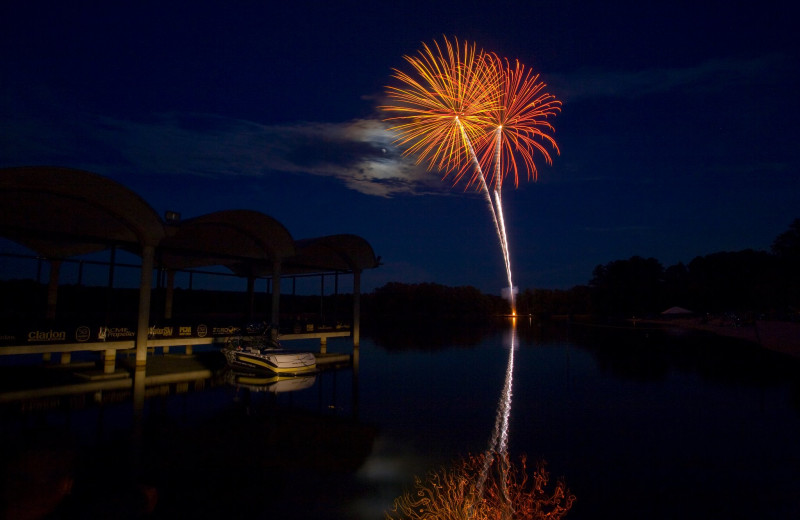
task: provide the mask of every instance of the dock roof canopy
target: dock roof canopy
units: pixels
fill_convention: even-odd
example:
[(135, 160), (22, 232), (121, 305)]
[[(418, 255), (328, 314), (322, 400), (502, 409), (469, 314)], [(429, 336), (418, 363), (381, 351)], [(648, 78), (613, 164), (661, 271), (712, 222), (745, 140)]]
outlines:
[(0, 234), (31, 249), (37, 253), (52, 258), (64, 258), (103, 250), (117, 244), (138, 253), (143, 245), (157, 246), (164, 237), (164, 225), (157, 213), (139, 196), (117, 182), (85, 171), (58, 167), (27, 167), (0, 169)]
[(222, 264), (241, 276), (270, 276), (277, 261), (282, 275), (336, 271), (356, 271), (378, 267), (378, 261), (370, 245), (361, 237), (345, 234), (295, 241), (285, 226), (270, 216), (251, 210), (226, 210), (168, 224), (138, 195), (115, 181), (86, 171), (52, 166), (32, 166), (0, 169), (0, 235), (23, 245), (41, 255), (51, 258), (67, 258), (119, 246), (139, 255), (144, 246), (156, 247), (162, 266), (179, 269)]
[(331, 269), (345, 271), (360, 270), (377, 267), (378, 261), (370, 244), (361, 237), (350, 234), (340, 234), (296, 241), (296, 255), (289, 259), (283, 271), (297, 274), (318, 272), (324, 269)]
[(248, 210), (227, 210), (204, 215), (184, 221), (174, 225), (162, 243), (162, 261), (166, 266), (177, 269), (213, 265), (229, 266), (236, 273), (247, 277), (251, 268), (239, 267), (247, 264), (256, 265), (268, 265), (271, 274), (273, 262), (282, 260), (293, 255), (295, 251), (294, 240), (286, 228), (278, 221), (262, 213)]

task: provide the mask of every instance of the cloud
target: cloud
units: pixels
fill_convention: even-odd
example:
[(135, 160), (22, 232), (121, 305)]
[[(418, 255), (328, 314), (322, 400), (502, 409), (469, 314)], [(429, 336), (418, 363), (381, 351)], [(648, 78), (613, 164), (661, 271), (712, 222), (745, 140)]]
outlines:
[(180, 175), (265, 177), (277, 174), (304, 174), (336, 178), (350, 189), (369, 195), (384, 197), (446, 192), (448, 188), (435, 173), (429, 172), (401, 153), (392, 143), (393, 138), (384, 123), (376, 119), (359, 119), (338, 123), (308, 122), (286, 125), (267, 125), (245, 120), (206, 114), (168, 113), (149, 117), (137, 121), (114, 118), (72, 114), (68, 117), (41, 121), (0, 119), (0, 128), (8, 138), (2, 151), (2, 162), (8, 165), (48, 163), (82, 168), (99, 172), (122, 169), (130, 172)]
[(337, 178), (348, 188), (370, 195), (388, 197), (399, 194), (415, 194), (441, 191), (440, 182), (437, 178), (402, 155), (392, 144), (393, 137), (381, 121), (361, 119), (338, 123), (318, 123), (310, 122), (287, 125), (265, 125), (249, 121), (194, 114), (190, 116), (171, 114), (147, 123), (107, 122), (106, 126), (113, 126), (128, 161), (148, 170), (168, 169), (166, 173), (217, 176), (266, 176), (278, 173), (305, 174)]
[(710, 60), (691, 67), (677, 68), (649, 68), (636, 71), (610, 71), (595, 69), (582, 69), (570, 74), (556, 74), (548, 75), (548, 81), (554, 91), (565, 101), (572, 101), (603, 97), (639, 97), (669, 92), (679, 89), (688, 89), (698, 92), (711, 92), (730, 88), (745, 83), (752, 83), (764, 77), (771, 77), (782, 72), (788, 65), (786, 56), (774, 54), (751, 58), (731, 58)]

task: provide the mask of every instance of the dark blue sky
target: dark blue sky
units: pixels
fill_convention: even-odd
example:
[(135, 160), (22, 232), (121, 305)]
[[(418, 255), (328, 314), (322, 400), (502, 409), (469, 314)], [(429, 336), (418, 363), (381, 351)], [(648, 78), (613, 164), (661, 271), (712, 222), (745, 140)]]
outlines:
[(595, 265), (636, 255), (657, 257), (665, 266), (722, 250), (764, 249), (800, 215), (798, 61), (800, 45), (788, 2), (594, 2), (425, 2), (414, 8), (411, 2), (209, 2), (47, 2), (11, 0), (0, 6), (0, 167), (49, 163), (80, 168), (111, 177), (137, 192), (160, 213), (174, 209), (186, 218), (221, 209), (254, 208), (283, 222), (295, 238), (354, 232), (368, 240), (385, 264), (363, 277), (366, 291), (390, 281), (471, 285), (496, 294), (506, 284), (503, 264), (487, 208), (478, 194), (466, 193), (400, 157), (376, 110), (393, 67), (403, 67), (402, 56), (445, 34), (476, 42), (480, 47), (534, 67), (564, 105), (554, 123), (561, 152), (551, 168), (541, 163), (539, 181), (503, 191), (515, 281), (522, 288), (565, 288), (588, 282)]

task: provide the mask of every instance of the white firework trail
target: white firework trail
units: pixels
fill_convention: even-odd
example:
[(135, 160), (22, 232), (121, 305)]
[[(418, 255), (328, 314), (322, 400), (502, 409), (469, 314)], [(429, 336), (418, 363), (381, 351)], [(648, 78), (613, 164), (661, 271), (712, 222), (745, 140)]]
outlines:
[[(510, 254), (504, 220), (500, 190), (501, 186), (499, 165), (500, 151), (499, 139), (495, 154), (497, 187), (493, 190), (494, 194), (494, 202), (485, 179), (484, 175), (473, 146), (460, 120), (456, 117), (456, 121), (461, 132), (462, 138), (466, 144), (472, 162), (475, 169), (478, 173), (478, 179), (480, 183), (481, 189), (486, 199), (493, 220), (500, 244), (507, 276), (510, 304), (512, 315), (516, 314), (514, 290), (510, 260)], [(497, 132), (500, 133), (502, 127), (498, 127)]]

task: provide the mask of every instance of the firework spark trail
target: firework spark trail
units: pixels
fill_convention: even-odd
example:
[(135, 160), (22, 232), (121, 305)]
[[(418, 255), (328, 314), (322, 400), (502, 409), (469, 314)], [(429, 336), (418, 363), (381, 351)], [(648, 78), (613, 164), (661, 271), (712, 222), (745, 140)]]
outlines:
[[(507, 240), (501, 202), (499, 191), (495, 190), (495, 201), (493, 201), (489, 190), (477, 159), (474, 159), (475, 167), (480, 173), (478, 180), (488, 205), (499, 240), (504, 261), (509, 288), (510, 300), (512, 315), (516, 315), (516, 310), (513, 295), (513, 288), (512, 275), (510, 263), (510, 255)], [(474, 152), (470, 143), (470, 150), (475, 158)]]
[(495, 168), (495, 177), (496, 182), (494, 191), (496, 212), (499, 223), (498, 230), (503, 251), (508, 282), (510, 307), (511, 307), (512, 315), (516, 314), (514, 295), (514, 288), (512, 276), (510, 257), (510, 249), (506, 232), (503, 211), (501, 193), (502, 184), (501, 167), (501, 153), (502, 131), (502, 125), (499, 124), (495, 132), (497, 143), (494, 160)]
[[(474, 179), (479, 184), (488, 204), (490, 213), (493, 220), (500, 244), (505, 266), (509, 291), (509, 298), (512, 315), (516, 314), (512, 275), (510, 260), (510, 254), (505, 227), (501, 198), (501, 193), (498, 185), (493, 191), (495, 196), (495, 201), (493, 201), (482, 168), (478, 159), (471, 141), (464, 130), (463, 125), (460, 124), (460, 120), (456, 117), (458, 123), (462, 133), (462, 137), (468, 148), (471, 161), (476, 172)], [(498, 149), (497, 153), (498, 159), (500, 154), (499, 149), (499, 145), (500, 141), (498, 139)], [(501, 131), (499, 127), (497, 133)]]
[(496, 219), (498, 222), (498, 234), (500, 235), (501, 247), (503, 252), (507, 276), (509, 294), (509, 298), (512, 316), (516, 315), (514, 289), (510, 259), (510, 250), (508, 245), (501, 198), (501, 193), (499, 189), (494, 189), (495, 203)]
[(497, 216), (494, 205), (479, 162), (473, 146), (458, 118), (456, 118), (462, 133), (462, 135), (468, 149), (472, 164), (475, 169), (479, 174), (477, 180), (480, 185), (488, 204), (490, 211), (497, 233), (502, 245), (503, 243), (503, 239), (500, 225)]

